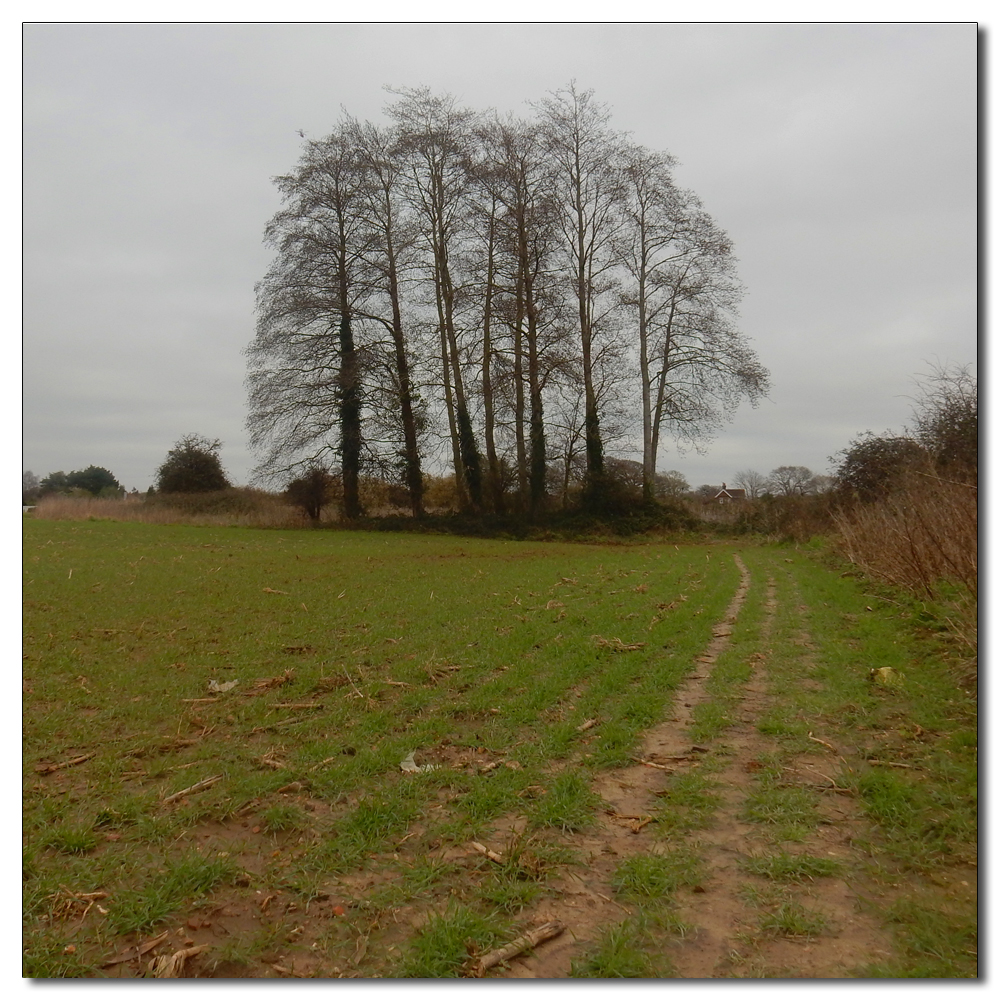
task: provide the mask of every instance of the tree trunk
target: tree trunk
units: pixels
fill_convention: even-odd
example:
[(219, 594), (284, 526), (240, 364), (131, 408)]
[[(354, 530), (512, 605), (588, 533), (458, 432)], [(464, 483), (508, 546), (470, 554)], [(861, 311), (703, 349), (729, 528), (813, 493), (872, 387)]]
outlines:
[(638, 315), (640, 358), (640, 367), (643, 443), (643, 463), (642, 482), (643, 500), (648, 503), (655, 498), (655, 456), (653, 438), (651, 390), (648, 350), (648, 330), (646, 304), (646, 285), (645, 262), (643, 261), (639, 276)]
[(423, 483), (415, 420), (413, 410), (412, 389), (402, 324), (394, 246), (390, 234), (387, 233), (387, 256), (389, 293), (392, 312), (392, 332), (394, 344), (404, 440), (404, 477), (408, 492), (412, 515), (416, 518), (423, 517)]
[(515, 320), (513, 332), (514, 423), (518, 495), (517, 507), (519, 512), (524, 512), (529, 482), (527, 450), (525, 434), (524, 351), (524, 335), (523, 331), (524, 315), (523, 282), (518, 274), (515, 293)]
[(496, 206), (495, 200), (491, 208), (487, 246), (487, 260), (483, 314), (482, 371), (481, 376), (484, 410), (485, 440), (488, 468), (488, 490), (493, 511), (497, 513), (504, 513), (504, 501), (499, 463), (495, 443), (495, 413), (491, 367), (492, 363), (492, 322), (495, 269), (495, 228)]
[(348, 307), (343, 306), (339, 326), (340, 356), (340, 370), (339, 374), (342, 472), (344, 496), (344, 516), (354, 520), (362, 514), (359, 496), (359, 477), (362, 436), (361, 425), (361, 401), (358, 359), (354, 344), (350, 311)]
[(543, 406), (538, 348), (537, 309), (534, 299), (534, 280), (527, 259), (527, 249), (525, 240), (524, 262), (526, 269), (524, 286), (525, 290), (525, 307), (527, 322), (528, 372), (530, 422), (530, 493), (529, 510), (532, 518), (537, 517), (543, 507), (546, 489), (546, 447), (543, 418)]

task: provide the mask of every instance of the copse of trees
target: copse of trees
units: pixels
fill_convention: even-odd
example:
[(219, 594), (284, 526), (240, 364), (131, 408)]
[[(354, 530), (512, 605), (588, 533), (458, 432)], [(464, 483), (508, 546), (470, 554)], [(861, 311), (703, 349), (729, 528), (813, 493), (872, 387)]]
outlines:
[(609, 443), (634, 431), (642, 433), (641, 496), (652, 501), (662, 489), (656, 474), (657, 449), (664, 436), (695, 442), (709, 437), (744, 398), (755, 403), (767, 389), (768, 374), (735, 324), (740, 295), (731, 243), (691, 193), (676, 187), (671, 156), (645, 149), (612, 127), (608, 108), (572, 85), (539, 102), (527, 120), (477, 111), (423, 88), (395, 91), (387, 128), (345, 117), (328, 137), (306, 141), (297, 167), (276, 181), (284, 203), (264, 234), (276, 257), (257, 289), (257, 332), (248, 352), (249, 438), (261, 457), (255, 476), (287, 485), (316, 467), (337, 468), (347, 518), (361, 514), (358, 485), (361, 475), (381, 475), (406, 487), (412, 514), (423, 513), (424, 466), (449, 458), (461, 510), (536, 515), (556, 497), (578, 496), (595, 511), (620, 492), (605, 455)]
[(30, 504), (45, 496), (58, 494), (75, 495), (87, 495), (95, 497), (119, 497), (124, 495), (124, 490), (112, 473), (105, 468), (92, 465), (82, 470), (66, 473), (62, 471), (50, 473), (41, 480), (30, 470), (22, 474), (22, 503)]

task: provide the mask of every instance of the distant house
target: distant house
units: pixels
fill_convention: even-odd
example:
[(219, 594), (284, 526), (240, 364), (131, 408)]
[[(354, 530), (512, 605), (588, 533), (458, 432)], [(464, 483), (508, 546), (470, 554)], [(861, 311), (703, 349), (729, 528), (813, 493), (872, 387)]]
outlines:
[(718, 493), (711, 498), (711, 502), (716, 502), (720, 504), (725, 504), (734, 501), (739, 501), (746, 500), (746, 493), (745, 489), (733, 488), (728, 488), (724, 482), (722, 488)]

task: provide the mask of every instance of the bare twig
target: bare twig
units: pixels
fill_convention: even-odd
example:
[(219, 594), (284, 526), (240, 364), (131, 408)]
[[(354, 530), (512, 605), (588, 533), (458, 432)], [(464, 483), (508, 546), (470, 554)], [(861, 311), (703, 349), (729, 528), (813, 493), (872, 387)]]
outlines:
[(814, 737), (811, 732), (808, 734), (808, 738), (813, 741), (821, 744), (836, 752), (836, 748), (831, 744), (825, 741), (815, 737)]
[(648, 643), (636, 643), (628, 644), (623, 642), (620, 638), (614, 637), (610, 639), (595, 635), (591, 637), (601, 649), (609, 649), (615, 652), (637, 651), (643, 649)]
[(272, 964), (270, 967), (280, 974), (296, 978), (306, 978), (305, 974), (301, 973), (295, 971), (293, 966), (287, 968), (278, 964)]
[(478, 852), (484, 855), (491, 860), (497, 863), (502, 863), (503, 859), (501, 855), (489, 849), (484, 845), (473, 841), (471, 844), (472, 848)]
[[(630, 757), (630, 759), (642, 765), (649, 767), (666, 771), (672, 771), (673, 769), (665, 765), (656, 763), (648, 760), (636, 757)], [(688, 759), (685, 757), (673, 757), (668, 759), (675, 759), (679, 760)]]
[(36, 765), (36, 772), (40, 774), (44, 775), (85, 762), (95, 756), (95, 751), (91, 753), (79, 756), (70, 760), (59, 763), (51, 764), (44, 764)]
[(222, 779), (223, 775), (220, 774), (200, 781), (167, 797), (162, 800), (164, 804), (169, 804), (187, 795), (202, 791), (210, 787)]
[(169, 935), (170, 931), (165, 931), (158, 935), (139, 945), (130, 947), (121, 952), (113, 958), (103, 963), (102, 968), (108, 967), (137, 959), (141, 957), (149, 951), (164, 941)]
[(819, 776), (828, 781), (832, 787), (836, 788), (840, 787), (835, 779), (827, 775), (826, 774), (806, 765), (803, 765), (803, 769)]
[(481, 978), (487, 970), (532, 948), (544, 941), (557, 936), (564, 931), (565, 925), (558, 921), (550, 921), (520, 936), (505, 946), (490, 952), (483, 956), (475, 962), (467, 973), (470, 978)]

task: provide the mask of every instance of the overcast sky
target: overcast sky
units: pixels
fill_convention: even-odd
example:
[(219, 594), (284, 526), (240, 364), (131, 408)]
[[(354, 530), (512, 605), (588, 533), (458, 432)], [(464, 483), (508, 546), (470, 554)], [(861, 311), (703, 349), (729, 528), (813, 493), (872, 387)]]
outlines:
[(471, 106), (527, 113), (526, 104), (574, 80), (612, 107), (613, 123), (644, 145), (675, 155), (679, 183), (694, 190), (733, 240), (746, 293), (741, 325), (772, 377), (772, 392), (755, 410), (745, 405), (702, 455), (661, 445), (660, 468), (680, 470), (694, 487), (788, 464), (829, 472), (828, 458), (864, 430), (900, 429), (908, 419), (914, 378), (933, 362), (973, 363), (976, 359), (976, 28), (974, 24), (520, 24), (514, 25), (28, 24), (24, 37), (24, 467), (39, 474), (104, 465), (128, 488), (147, 489), (171, 444), (188, 431), (223, 440), (223, 462), (235, 481), (244, 484), (256, 460), (246, 447), (243, 350), (253, 336), (253, 287), (269, 263), (261, 232), (279, 204), (271, 178), (296, 163), (302, 139), (327, 134), (343, 107), (358, 117), (381, 121), (385, 84), (449, 91)]

